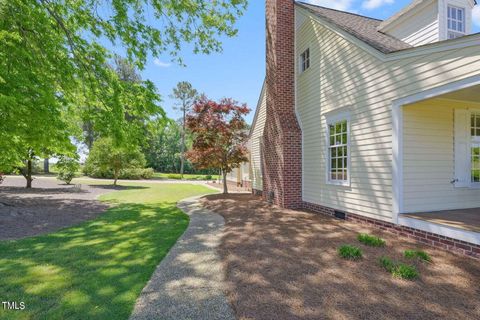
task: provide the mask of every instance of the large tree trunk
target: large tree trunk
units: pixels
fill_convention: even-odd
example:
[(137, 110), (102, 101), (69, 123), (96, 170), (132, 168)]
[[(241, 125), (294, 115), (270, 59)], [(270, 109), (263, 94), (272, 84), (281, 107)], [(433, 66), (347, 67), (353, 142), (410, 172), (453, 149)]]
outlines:
[(49, 170), (49, 158), (45, 158), (47, 159), (44, 159), (44, 173), (46, 174), (50, 173)]
[(27, 159), (27, 164), (26, 171), (25, 175), (24, 175), (27, 181), (26, 187), (27, 189), (31, 189), (32, 187), (32, 180), (33, 182), (32, 173), (32, 161), (30, 158), (28, 161)]
[(222, 170), (223, 180), (223, 194), (228, 194), (227, 179), (226, 173), (227, 174), (226, 170)]

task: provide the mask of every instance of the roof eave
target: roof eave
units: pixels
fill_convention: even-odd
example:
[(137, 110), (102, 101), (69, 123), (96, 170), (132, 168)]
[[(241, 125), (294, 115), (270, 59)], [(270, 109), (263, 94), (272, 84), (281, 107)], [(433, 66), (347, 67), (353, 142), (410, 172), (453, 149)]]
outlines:
[(409, 48), (387, 52), (383, 52), (377, 48), (373, 47), (373, 46), (352, 34), (342, 29), (334, 24), (327, 21), (304, 6), (298, 6), (303, 10), (304, 10), (316, 20), (324, 25), (328, 28), (338, 33), (343, 37), (348, 36), (358, 41), (359, 45), (368, 50), (378, 58), (384, 61), (401, 59), (407, 56), (427, 54), (433, 53), (455, 49), (459, 47), (472, 46), (480, 46), (480, 33), (473, 34), (458, 38)]

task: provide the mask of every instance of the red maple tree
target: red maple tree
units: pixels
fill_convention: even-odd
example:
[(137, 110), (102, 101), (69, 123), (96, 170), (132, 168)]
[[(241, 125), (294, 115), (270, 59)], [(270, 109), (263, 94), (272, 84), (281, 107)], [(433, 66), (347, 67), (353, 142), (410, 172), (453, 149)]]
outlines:
[(187, 127), (193, 135), (193, 144), (192, 148), (186, 155), (189, 160), (198, 168), (203, 169), (221, 169), (223, 177), (224, 194), (228, 193), (226, 181), (226, 175), (235, 168), (239, 167), (241, 163), (248, 161), (248, 151), (246, 145), (248, 137), (247, 128), (248, 126), (243, 117), (251, 111), (245, 104), (240, 105), (235, 101), (231, 99), (223, 99), (219, 102), (213, 101), (202, 95), (194, 105), (191, 112), (187, 116), (186, 121)]

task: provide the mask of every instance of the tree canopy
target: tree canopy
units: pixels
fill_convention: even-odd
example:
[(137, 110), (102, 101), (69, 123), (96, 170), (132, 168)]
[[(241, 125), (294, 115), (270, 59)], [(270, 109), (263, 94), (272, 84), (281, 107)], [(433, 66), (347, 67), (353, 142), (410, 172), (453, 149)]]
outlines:
[(187, 158), (194, 163), (197, 167), (205, 169), (210, 169), (214, 168), (221, 169), (223, 175), (224, 193), (228, 193), (226, 181), (226, 174), (238, 167), (243, 162), (248, 161), (248, 154), (246, 143), (248, 138), (247, 125), (243, 117), (251, 111), (246, 105), (240, 105), (235, 101), (231, 99), (222, 99), (219, 103), (202, 96), (195, 104), (191, 113), (188, 114), (186, 123), (193, 136), (193, 143), (192, 148), (187, 154)]
[[(247, 0), (204, 1), (200, 0), (115, 0), (111, 1), (93, 0), (0, 0), (0, 97), (0, 169), (25, 164), (33, 157), (75, 153), (74, 139), (81, 139), (81, 126), (93, 135), (111, 137), (118, 143), (129, 144), (144, 133), (146, 119), (162, 116), (159, 106), (160, 98), (153, 83), (136, 78), (126, 77), (122, 72), (132, 65), (142, 70), (149, 56), (158, 57), (164, 54), (170, 58), (181, 62), (181, 53), (186, 43), (190, 44), (197, 53), (209, 53), (222, 50), (220, 37), (236, 35), (235, 22), (246, 8)], [(128, 58), (114, 69), (115, 55), (106, 46), (121, 49)]]

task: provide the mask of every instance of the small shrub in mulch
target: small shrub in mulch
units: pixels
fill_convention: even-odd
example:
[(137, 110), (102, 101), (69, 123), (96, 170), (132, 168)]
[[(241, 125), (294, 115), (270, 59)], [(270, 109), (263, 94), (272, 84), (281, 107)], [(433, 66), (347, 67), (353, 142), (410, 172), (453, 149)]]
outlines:
[(350, 245), (343, 245), (337, 250), (341, 258), (352, 260), (358, 260), (362, 258), (362, 250), (357, 247)]
[(408, 280), (413, 280), (417, 278), (419, 274), (415, 266), (406, 264), (391, 260), (390, 258), (383, 256), (379, 259), (380, 265), (387, 271), (392, 274), (392, 276), (403, 279)]
[(381, 247), (385, 246), (386, 242), (382, 239), (378, 237), (366, 234), (359, 234), (357, 238), (358, 238), (358, 241), (368, 246), (377, 247)]
[(418, 259), (424, 262), (430, 263), (432, 260), (428, 253), (425, 252), (421, 250), (405, 250), (404, 253), (405, 258), (410, 259)]
[(4, 175), (1, 171), (0, 174), (0, 183), (1, 185), (4, 180)]

